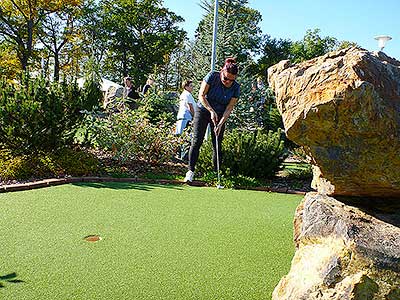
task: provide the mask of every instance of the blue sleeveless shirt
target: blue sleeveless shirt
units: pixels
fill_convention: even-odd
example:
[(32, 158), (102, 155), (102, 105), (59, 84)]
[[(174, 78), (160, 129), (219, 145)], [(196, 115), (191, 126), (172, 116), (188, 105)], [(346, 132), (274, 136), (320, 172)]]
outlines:
[[(224, 86), (220, 78), (220, 72), (210, 72), (205, 76), (203, 80), (210, 86), (208, 92), (206, 96), (207, 101), (217, 114), (222, 114), (225, 110), (231, 99), (232, 98), (239, 98), (240, 94), (240, 85), (235, 81), (233, 82), (231, 87), (228, 88)], [(206, 109), (199, 101), (198, 106), (202, 109)]]

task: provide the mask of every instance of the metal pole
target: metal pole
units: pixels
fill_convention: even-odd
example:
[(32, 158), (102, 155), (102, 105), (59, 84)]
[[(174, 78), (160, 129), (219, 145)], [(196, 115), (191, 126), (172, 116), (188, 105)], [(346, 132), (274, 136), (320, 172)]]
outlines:
[(217, 35), (218, 25), (218, 0), (215, 0), (214, 15), (213, 35), (212, 48), (211, 67), (211, 71), (214, 71), (215, 67), (216, 53)]
[[(215, 0), (214, 12), (213, 31), (212, 49), (211, 62), (211, 71), (214, 71), (215, 67), (216, 55), (217, 33), (218, 27), (218, 0)], [(206, 140), (209, 138), (211, 130), (210, 125), (208, 125), (207, 128), (205, 136)]]

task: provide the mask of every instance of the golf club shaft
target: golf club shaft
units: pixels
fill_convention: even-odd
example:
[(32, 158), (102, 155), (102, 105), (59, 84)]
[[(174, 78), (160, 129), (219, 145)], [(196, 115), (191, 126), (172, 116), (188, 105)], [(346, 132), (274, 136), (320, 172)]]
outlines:
[(220, 184), (220, 170), (219, 153), (219, 147), (218, 140), (218, 136), (215, 132), (216, 147), (216, 151), (217, 167), (217, 179), (218, 183), (217, 181), (218, 187)]

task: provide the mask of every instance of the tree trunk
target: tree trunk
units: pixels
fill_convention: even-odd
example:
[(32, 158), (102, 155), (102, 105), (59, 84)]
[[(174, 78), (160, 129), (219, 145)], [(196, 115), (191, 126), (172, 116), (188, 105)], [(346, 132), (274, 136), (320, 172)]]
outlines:
[(24, 45), (20, 45), (18, 51), (19, 53), (17, 54), (20, 61), (21, 66), (22, 70), (26, 71), (28, 63), (28, 56), (25, 49)]
[(28, 19), (30, 20), (27, 20), (27, 39), (26, 44), (23, 50), (21, 57), (22, 57), (21, 62), (21, 63), (23, 70), (26, 70), (27, 67), (30, 59), (32, 55), (33, 39), (33, 33), (34, 23), (32, 19)]
[(122, 65), (123, 77), (129, 76), (128, 75), (127, 58), (127, 54), (125, 49), (122, 54), (123, 58), (122, 61)]
[(59, 56), (59, 52), (54, 52), (54, 81), (57, 82), (59, 81), (60, 65)]

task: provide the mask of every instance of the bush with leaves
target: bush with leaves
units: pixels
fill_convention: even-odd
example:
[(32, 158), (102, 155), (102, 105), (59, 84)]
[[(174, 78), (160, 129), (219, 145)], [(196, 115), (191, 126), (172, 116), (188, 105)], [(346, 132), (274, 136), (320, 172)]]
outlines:
[[(214, 169), (212, 155), (213, 150), (212, 146), (211, 135), (206, 141), (205, 139), (200, 149), (198, 160), (196, 164), (196, 172), (202, 173), (202, 177), (203, 176)], [(223, 145), (221, 151), (224, 152), (224, 148)], [(221, 163), (221, 167), (224, 167), (224, 164)]]
[(41, 77), (34, 78), (24, 75), (18, 84), (8, 83), (4, 79), (0, 79), (0, 136), (2, 137), (0, 141), (0, 146), (10, 150), (17, 154), (31, 154), (40, 151), (52, 151), (71, 144), (77, 125), (83, 117), (80, 111), (84, 109), (91, 110), (93, 106), (99, 102), (98, 93), (96, 93), (96, 85), (87, 83), (86, 89), (80, 89), (76, 83), (62, 82), (63, 83), (50, 82)]
[(311, 164), (307, 163), (299, 163), (291, 162), (293, 163), (287, 162), (286, 161), (283, 165), (283, 170), (282, 175), (287, 178), (290, 179), (310, 179), (313, 177), (313, 173)]
[[(284, 151), (284, 143), (281, 130), (274, 132), (270, 131), (266, 133), (261, 130), (251, 131), (244, 131), (235, 130), (227, 132), (222, 143), (222, 159), (221, 168), (231, 176), (236, 176), (240, 175), (258, 179), (264, 179), (273, 177), (280, 168), (285, 156)], [(212, 151), (211, 140), (208, 140), (202, 147), (200, 152), (198, 164), (196, 165), (198, 171), (204, 174), (213, 169), (212, 160)]]
[(283, 128), (282, 118), (276, 107), (274, 93), (270, 88), (265, 86), (254, 88), (255, 82), (246, 78), (240, 79), (241, 93), (239, 100), (227, 122), (227, 127), (230, 129), (242, 129), (253, 130), (260, 129), (277, 131), (279, 128)]
[[(220, 182), (219, 184), (226, 188), (250, 187), (255, 187), (260, 186), (263, 184), (255, 178), (242, 175), (231, 175), (230, 169), (223, 170), (221, 170), (220, 177)], [(204, 173), (200, 179), (205, 182), (209, 185), (218, 185), (217, 178), (217, 173), (214, 171), (209, 171)]]
[(64, 176), (68, 175), (73, 176), (82, 176), (95, 175), (99, 173), (100, 168), (98, 159), (93, 155), (82, 150), (78, 149), (63, 148), (50, 153), (48, 152), (38, 151), (35, 155), (19, 154), (4, 149), (0, 150), (0, 181), (15, 180), (46, 178)]
[(179, 97), (175, 92), (159, 92), (154, 89), (150, 89), (148, 94), (146, 94), (140, 102), (142, 109), (148, 113), (148, 118), (151, 123), (155, 124), (162, 121), (171, 125), (176, 121), (176, 116), (178, 107)]
[(142, 108), (136, 110), (124, 109), (116, 112), (111, 105), (106, 112), (87, 113), (86, 121), (86, 129), (90, 134), (90, 142), (93, 147), (111, 152), (116, 160), (123, 162), (138, 160), (144, 160), (152, 164), (168, 162), (176, 153), (181, 141), (181, 137), (174, 136), (171, 124), (161, 121), (155, 124), (151, 123), (148, 118), (148, 113)]
[(284, 157), (284, 143), (280, 129), (276, 132), (270, 131), (267, 133), (261, 130), (250, 132), (234, 130), (231, 134), (228, 135), (224, 141), (224, 146), (226, 150), (224, 161), (228, 162), (227, 166), (233, 174), (238, 174), (258, 178), (265, 178), (272, 177), (280, 167)]

